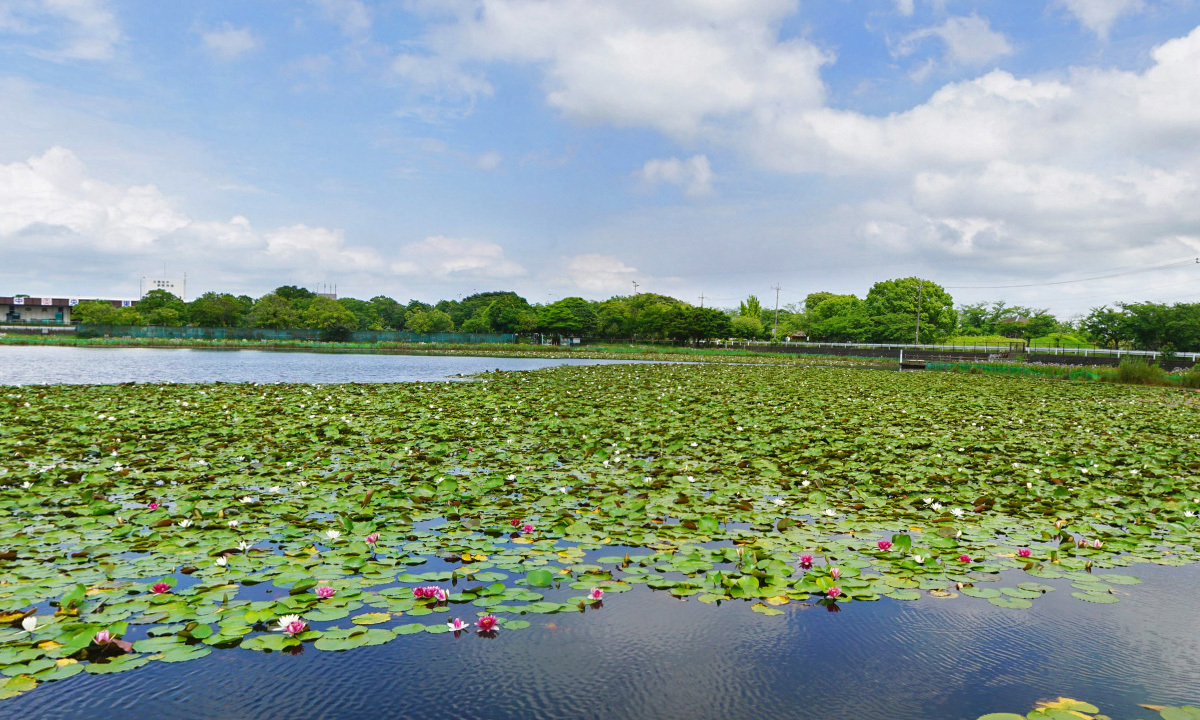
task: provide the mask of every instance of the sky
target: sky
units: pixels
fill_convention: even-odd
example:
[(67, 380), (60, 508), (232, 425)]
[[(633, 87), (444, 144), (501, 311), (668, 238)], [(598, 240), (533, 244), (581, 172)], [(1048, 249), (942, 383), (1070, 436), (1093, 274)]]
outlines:
[(208, 0), (198, 3), (104, 0), (0, 0), (0, 294), (136, 297), (141, 277), (186, 276), (189, 297), (210, 290), (258, 296), (280, 285), (335, 286), (341, 296), (433, 300), (513, 289), (535, 303), (656, 291), (704, 306), (734, 307), (749, 294), (787, 306), (818, 290), (863, 295), (875, 281), (916, 275), (945, 286), (958, 303), (999, 300), (1046, 309), (1065, 319), (1120, 300), (1200, 303), (1200, 0), (255, 0)]

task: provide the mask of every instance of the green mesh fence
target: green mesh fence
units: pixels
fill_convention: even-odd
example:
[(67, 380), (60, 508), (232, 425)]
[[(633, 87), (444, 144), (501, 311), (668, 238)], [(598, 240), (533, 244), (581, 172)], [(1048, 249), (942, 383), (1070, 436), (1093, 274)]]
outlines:
[(941, 370), (987, 374), (1077, 380), (1100, 380), (1100, 374), (1085, 369), (1058, 367), (1034, 367), (1010, 365), (969, 363), (937, 362), (926, 362), (926, 369)]
[(157, 326), (128, 326), (81, 324), (76, 329), (76, 336), (84, 338), (129, 338), (269, 341), (332, 341), (362, 343), (442, 343), (465, 344), (514, 343), (518, 340), (516, 334), (458, 333), (417, 333), (390, 331), (329, 332), (313, 329), (222, 328)]

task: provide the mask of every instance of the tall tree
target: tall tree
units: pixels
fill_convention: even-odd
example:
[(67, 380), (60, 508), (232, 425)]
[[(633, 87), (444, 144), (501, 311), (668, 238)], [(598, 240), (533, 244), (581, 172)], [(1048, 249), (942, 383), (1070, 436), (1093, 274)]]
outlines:
[(891, 343), (908, 343), (914, 340), (920, 312), (920, 342), (925, 343), (939, 342), (950, 335), (957, 326), (957, 316), (951, 296), (938, 284), (915, 277), (909, 277), (878, 282), (873, 285), (865, 298), (866, 313), (870, 327), (868, 339), (874, 342)]

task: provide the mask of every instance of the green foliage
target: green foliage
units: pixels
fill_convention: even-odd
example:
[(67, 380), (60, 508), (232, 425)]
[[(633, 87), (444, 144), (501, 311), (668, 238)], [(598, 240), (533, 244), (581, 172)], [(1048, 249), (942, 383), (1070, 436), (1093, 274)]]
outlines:
[(761, 322), (761, 314), (763, 310), (760, 302), (755, 295), (750, 295), (747, 299), (739, 304), (739, 308), (738, 315), (757, 319)]
[(291, 301), (277, 293), (270, 293), (260, 298), (253, 307), (247, 319), (248, 325), (252, 327), (271, 328), (293, 328), (301, 325), (301, 313)]
[(761, 339), (765, 334), (763, 324), (757, 316), (739, 314), (730, 321), (730, 336), (735, 338), (752, 339)]
[(89, 300), (78, 303), (72, 310), (72, 316), (77, 322), (113, 325), (146, 325), (146, 319), (135, 309), (131, 307), (115, 307), (110, 301)]
[(454, 329), (453, 321), (448, 313), (435, 309), (410, 311), (406, 317), (406, 330), (416, 333), (429, 333), (448, 332)]
[(594, 333), (598, 323), (597, 313), (589, 302), (580, 297), (568, 297), (538, 309), (538, 328), (544, 332), (565, 335), (585, 335)]
[(878, 282), (873, 285), (864, 302), (869, 327), (867, 341), (885, 343), (908, 343), (915, 339), (919, 309), (920, 325), (920, 341), (924, 343), (937, 343), (952, 333), (957, 325), (957, 313), (954, 309), (952, 299), (939, 284), (913, 277)]
[(188, 316), (191, 324), (203, 327), (237, 327), (242, 316), (242, 306), (236, 297), (227, 293), (206, 292), (188, 305)]
[(303, 314), (302, 320), (304, 327), (321, 330), (333, 337), (343, 336), (358, 328), (358, 319), (352, 312), (339, 302), (322, 296), (317, 296), (312, 298)]

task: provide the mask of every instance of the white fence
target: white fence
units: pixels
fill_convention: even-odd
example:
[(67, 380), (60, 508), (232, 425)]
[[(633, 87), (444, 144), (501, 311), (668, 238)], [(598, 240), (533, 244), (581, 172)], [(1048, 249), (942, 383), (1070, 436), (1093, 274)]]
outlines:
[[(927, 344), (888, 344), (812, 342), (768, 341), (738, 341), (737, 345), (754, 345), (814, 348), (829, 347), (925, 350), (942, 352), (960, 350), (995, 353), (1006, 352), (1020, 347), (1020, 344), (1008, 345), (969, 345), (957, 344), (953, 345)], [(1123, 350), (1115, 350), (1088, 348), (1042, 347), (1026, 347), (1023, 352), (1062, 355), (1099, 356), (1114, 356), (1118, 358), (1130, 356), (1146, 357), (1156, 361), (1162, 353), (1157, 351)], [(1200, 359), (1200, 353), (1192, 352), (1175, 352), (1175, 357), (1182, 359), (1189, 359), (1194, 362)]]

